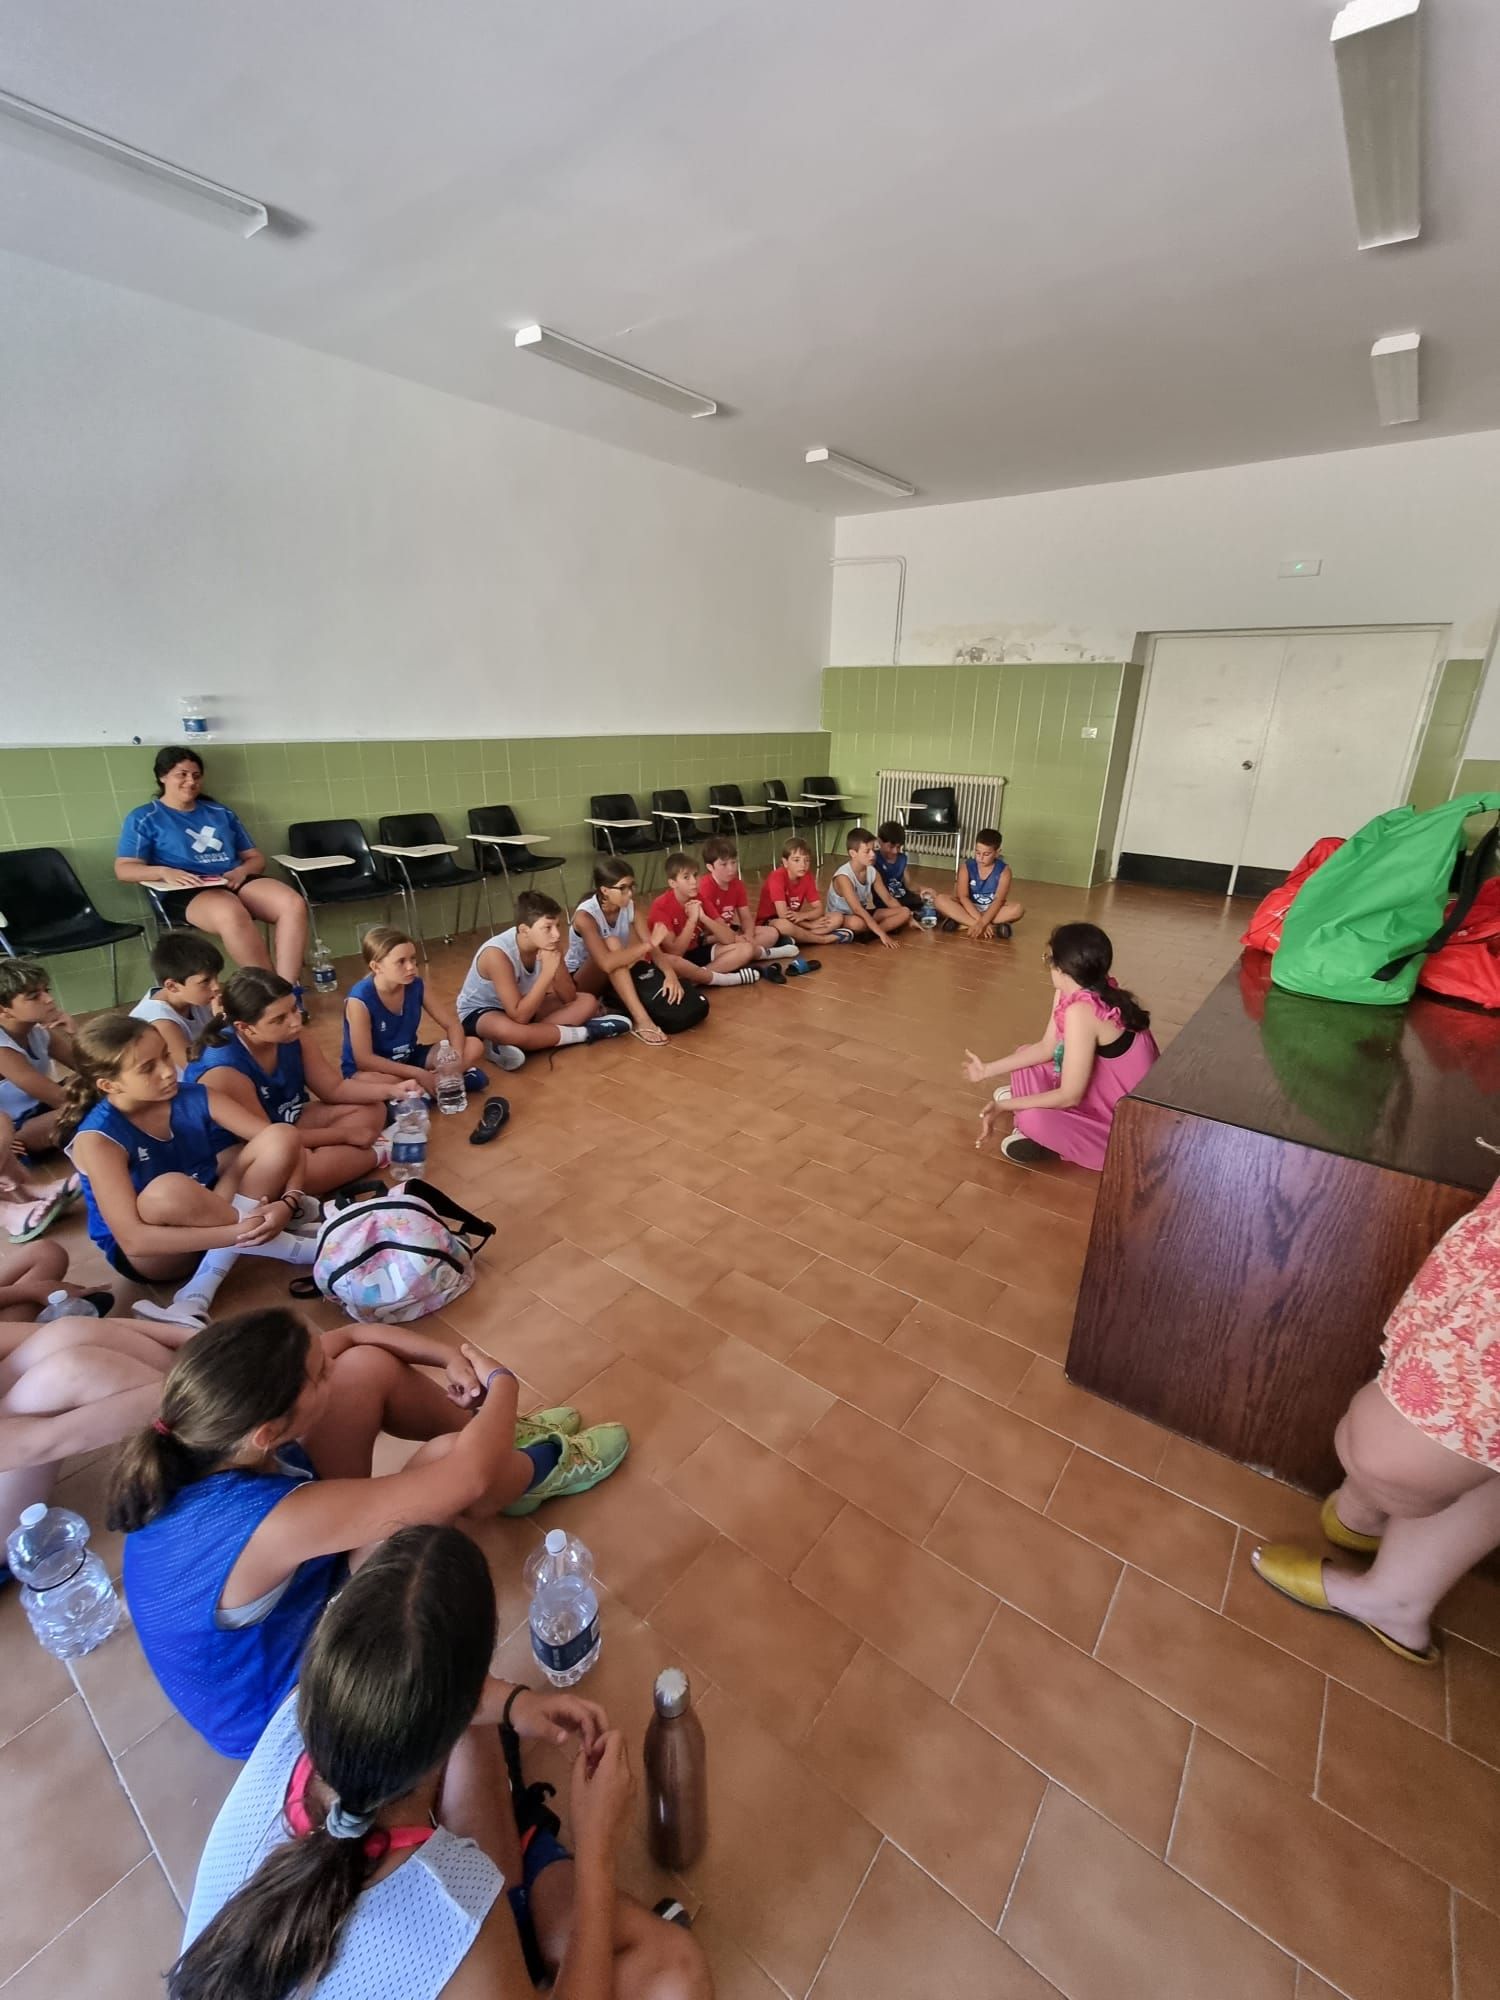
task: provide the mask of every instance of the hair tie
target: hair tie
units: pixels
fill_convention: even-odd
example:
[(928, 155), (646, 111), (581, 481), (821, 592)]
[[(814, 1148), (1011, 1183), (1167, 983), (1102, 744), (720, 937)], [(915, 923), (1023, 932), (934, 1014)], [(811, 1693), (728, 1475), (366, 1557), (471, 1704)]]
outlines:
[(158, 1415), (152, 1419), (151, 1426), (153, 1430), (159, 1437), (170, 1438), (174, 1436), (172, 1428)]
[(339, 1840), (361, 1839), (368, 1833), (374, 1822), (374, 1814), (356, 1814), (347, 1810), (336, 1796), (330, 1804), (325, 1817), (325, 1831), (333, 1838)]

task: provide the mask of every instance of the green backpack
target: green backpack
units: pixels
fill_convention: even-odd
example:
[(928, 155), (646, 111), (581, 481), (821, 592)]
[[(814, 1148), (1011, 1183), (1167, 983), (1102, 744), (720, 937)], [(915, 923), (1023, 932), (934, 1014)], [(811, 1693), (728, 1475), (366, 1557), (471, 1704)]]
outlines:
[(1456, 868), (1466, 820), (1477, 813), (1500, 812), (1500, 794), (1475, 793), (1455, 798), (1422, 813), (1407, 805), (1381, 814), (1358, 831), (1304, 882), (1287, 914), (1272, 968), (1273, 984), (1288, 991), (1337, 1000), (1387, 1006), (1411, 999), (1426, 955), (1439, 948), (1462, 922), (1492, 864), (1500, 832), (1498, 821)]

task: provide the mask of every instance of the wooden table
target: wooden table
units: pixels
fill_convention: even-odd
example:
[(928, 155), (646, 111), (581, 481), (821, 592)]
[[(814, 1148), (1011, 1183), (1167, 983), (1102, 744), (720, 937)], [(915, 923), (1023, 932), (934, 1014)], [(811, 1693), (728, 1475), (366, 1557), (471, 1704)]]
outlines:
[(1377, 1371), (1383, 1322), (1434, 1242), (1493, 1185), (1500, 1160), (1475, 1139), (1500, 1140), (1500, 1019), (1424, 995), (1405, 1008), (1375, 1008), (1303, 998), (1270, 986), (1270, 957), (1254, 951), (1230, 971), (1115, 1117), (1066, 1364), (1071, 1381), (1237, 1460), (1318, 1492), (1340, 1477), (1331, 1435), (1351, 1394)]

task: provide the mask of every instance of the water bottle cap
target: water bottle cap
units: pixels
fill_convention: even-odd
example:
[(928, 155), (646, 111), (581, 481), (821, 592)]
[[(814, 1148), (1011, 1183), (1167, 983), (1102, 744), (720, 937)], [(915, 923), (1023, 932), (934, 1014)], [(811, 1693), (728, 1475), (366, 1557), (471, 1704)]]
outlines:
[(22, 1511), (20, 1518), (20, 1525), (25, 1528), (34, 1528), (44, 1519), (48, 1510), (44, 1503), (34, 1503)]
[(690, 1684), (684, 1670), (670, 1666), (657, 1676), (654, 1687), (654, 1696), (657, 1712), (665, 1718), (672, 1719), (684, 1713), (689, 1706)]
[(60, 1288), (48, 1293), (47, 1304), (69, 1303), (69, 1295), (64, 1289)]
[(556, 1556), (566, 1552), (568, 1540), (566, 1532), (560, 1529), (553, 1529), (548, 1532), (545, 1539), (545, 1546), (548, 1554)]

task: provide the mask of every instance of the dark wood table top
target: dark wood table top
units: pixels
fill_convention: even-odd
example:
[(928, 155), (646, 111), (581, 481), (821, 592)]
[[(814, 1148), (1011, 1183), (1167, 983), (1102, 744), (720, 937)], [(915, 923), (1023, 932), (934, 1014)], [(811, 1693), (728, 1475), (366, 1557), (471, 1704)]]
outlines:
[(1500, 1016), (1420, 993), (1408, 1006), (1384, 1008), (1327, 1001), (1284, 992), (1270, 984), (1271, 957), (1248, 950), (1209, 996), (1133, 1094), (1140, 1099), (1419, 1177), (1485, 1193), (1500, 1172), (1500, 1156), (1476, 1143), (1480, 1136), (1500, 1146)]

